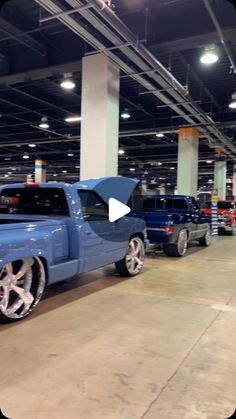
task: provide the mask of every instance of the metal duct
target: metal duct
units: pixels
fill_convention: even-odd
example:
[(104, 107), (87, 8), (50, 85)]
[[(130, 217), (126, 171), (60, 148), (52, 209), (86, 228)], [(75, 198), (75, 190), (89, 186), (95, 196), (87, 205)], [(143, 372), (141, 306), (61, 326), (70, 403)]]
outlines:
[[(117, 63), (122, 70), (156, 96), (190, 124), (198, 124), (195, 120), (184, 112), (179, 106), (178, 103), (184, 108), (199, 122), (206, 125), (210, 123), (211, 127), (198, 129), (205, 134), (209, 141), (214, 143), (216, 139), (228, 147), (232, 152), (236, 154), (236, 149), (230, 140), (214, 125), (214, 121), (205, 114), (200, 107), (198, 107), (190, 97), (183, 97), (184, 88), (161, 64), (143, 45), (139, 43), (133, 34), (102, 0), (95, 0), (87, 1), (87, 4), (94, 7), (101, 16), (109, 25), (104, 25), (97, 16), (92, 13), (91, 9), (78, 11), (94, 27), (98, 30), (111, 42), (138, 67), (144, 72), (150, 72), (147, 77), (135, 74), (136, 72), (133, 68), (117, 56), (85, 29), (75, 20), (64, 14), (64, 11), (60, 8), (51, 0), (34, 0), (52, 14), (59, 14), (63, 13), (58, 19), (93, 46), (96, 49), (104, 53)], [(170, 99), (153, 85), (153, 81), (165, 89), (172, 88), (167, 92), (176, 100), (177, 104)], [(77, 8), (86, 4), (84, 2), (76, 0), (65, 0), (71, 7)], [(130, 46), (124, 47), (124, 40), (127, 46), (127, 39)], [(147, 79), (153, 79), (152, 83)], [(216, 137), (212, 139), (212, 134)]]

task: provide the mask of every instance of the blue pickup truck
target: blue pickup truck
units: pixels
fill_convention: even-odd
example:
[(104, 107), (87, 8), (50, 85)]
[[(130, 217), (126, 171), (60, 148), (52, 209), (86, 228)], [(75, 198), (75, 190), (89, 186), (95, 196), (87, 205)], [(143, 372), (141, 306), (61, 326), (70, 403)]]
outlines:
[(150, 243), (162, 245), (164, 251), (167, 256), (180, 257), (186, 253), (188, 243), (197, 239), (201, 246), (208, 246), (211, 241), (211, 229), (209, 224), (199, 208), (196, 199), (190, 196), (178, 195), (157, 195), (144, 198), (141, 207), (137, 212), (134, 208), (131, 216), (141, 218), (146, 222), (147, 228), (147, 236)]
[(143, 265), (145, 251), (146, 229), (144, 220), (123, 217), (115, 222), (108, 222), (108, 201), (111, 196), (126, 203), (130, 194), (136, 185), (136, 181), (118, 177), (102, 179), (95, 179), (79, 182), (72, 185), (53, 182), (39, 185), (33, 184), (20, 184), (6, 185), (0, 189), (0, 227), (1, 231), (0, 252), (0, 321), (5, 322), (15, 321), (25, 317), (34, 310), (41, 298), (46, 286), (94, 269), (110, 264), (114, 262), (119, 274), (125, 276), (133, 276), (139, 273)]

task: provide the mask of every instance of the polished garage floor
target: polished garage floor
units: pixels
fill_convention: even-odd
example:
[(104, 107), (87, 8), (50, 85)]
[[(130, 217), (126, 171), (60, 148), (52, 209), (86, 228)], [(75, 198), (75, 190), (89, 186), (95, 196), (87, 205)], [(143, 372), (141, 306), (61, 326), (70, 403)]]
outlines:
[(125, 280), (115, 277), (111, 270), (100, 270), (48, 289), (46, 297), (37, 311), (25, 321), (12, 325), (0, 326), (0, 376), (1, 380), (0, 407), (7, 417), (14, 419), (100, 419), (104, 418), (111, 419), (223, 419), (231, 415), (236, 406), (236, 237), (221, 237), (208, 249), (193, 247), (189, 249), (188, 256), (182, 259), (174, 259), (152, 254), (147, 258), (143, 274), (133, 279)]

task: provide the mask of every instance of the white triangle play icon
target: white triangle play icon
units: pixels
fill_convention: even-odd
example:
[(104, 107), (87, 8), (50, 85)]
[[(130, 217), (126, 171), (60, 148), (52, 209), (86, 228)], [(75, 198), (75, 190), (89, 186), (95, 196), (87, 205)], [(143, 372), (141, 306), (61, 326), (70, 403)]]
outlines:
[(128, 214), (131, 210), (128, 206), (122, 203), (114, 198), (110, 198), (109, 201), (109, 221), (112, 222), (113, 222), (119, 219)]

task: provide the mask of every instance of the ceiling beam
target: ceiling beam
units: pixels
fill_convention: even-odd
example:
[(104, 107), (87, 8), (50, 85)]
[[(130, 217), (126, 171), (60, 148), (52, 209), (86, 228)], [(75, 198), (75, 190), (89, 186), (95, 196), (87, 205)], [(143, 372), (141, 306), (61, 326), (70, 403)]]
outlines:
[(81, 72), (81, 60), (78, 61), (70, 62), (64, 64), (56, 65), (38, 69), (20, 73), (7, 75), (0, 77), (0, 86), (14, 85), (16, 84), (29, 82), (43, 79), (54, 76), (62, 75), (69, 72), (73, 73), (77, 72)]
[[(220, 43), (218, 35), (216, 32), (207, 33), (196, 35), (190, 37), (178, 39), (174, 39), (166, 42), (155, 44), (149, 47), (150, 51), (156, 55), (160, 52), (172, 53), (176, 52), (180, 52), (186, 50), (203, 47), (210, 44), (218, 44)], [(224, 35), (227, 40), (232, 41), (236, 39), (236, 29), (229, 29), (224, 31)]]
[[(24, 34), (24, 32), (14, 25), (8, 21), (1, 17), (0, 20), (0, 31), (9, 36), (11, 40), (13, 40), (27, 48), (32, 50), (33, 51), (37, 54), (42, 56), (46, 56), (47, 54), (46, 47), (38, 41), (29, 35)], [(0, 41), (1, 43), (1, 38)]]

